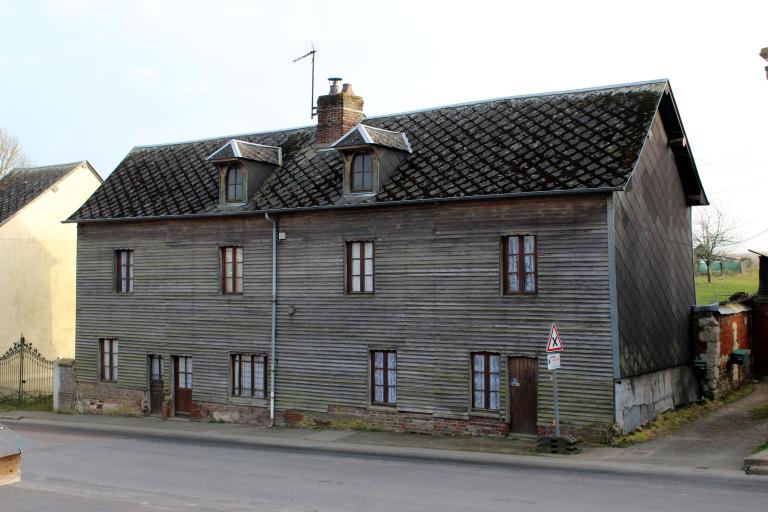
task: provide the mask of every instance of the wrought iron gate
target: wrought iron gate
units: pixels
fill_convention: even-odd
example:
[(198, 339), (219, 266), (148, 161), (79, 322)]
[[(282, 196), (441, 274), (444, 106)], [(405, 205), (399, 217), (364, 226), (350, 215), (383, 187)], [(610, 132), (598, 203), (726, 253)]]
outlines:
[(16, 342), (0, 357), (0, 402), (6, 402), (16, 401), (19, 408), (32, 402), (44, 402), (52, 396), (53, 388), (53, 362), (45, 359), (31, 343), (26, 342), (23, 336)]

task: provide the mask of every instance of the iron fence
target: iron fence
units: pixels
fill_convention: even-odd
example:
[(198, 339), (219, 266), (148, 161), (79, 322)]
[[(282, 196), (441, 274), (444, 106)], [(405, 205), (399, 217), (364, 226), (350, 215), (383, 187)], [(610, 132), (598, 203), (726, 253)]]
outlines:
[(47, 400), (53, 393), (53, 362), (44, 358), (34, 346), (22, 337), (12, 345), (0, 358), (0, 402), (7, 402), (15, 400), (20, 408), (26, 403)]

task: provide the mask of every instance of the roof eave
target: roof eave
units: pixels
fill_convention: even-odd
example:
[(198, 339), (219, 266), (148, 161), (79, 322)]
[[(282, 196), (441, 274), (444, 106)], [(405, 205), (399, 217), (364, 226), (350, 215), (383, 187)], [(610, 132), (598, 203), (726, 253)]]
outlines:
[(265, 213), (278, 214), (341, 209), (352, 209), (436, 204), (463, 201), (493, 200), (557, 196), (607, 194), (622, 190), (623, 186), (609, 187), (536, 191), (454, 197), (447, 197), (351, 204), (339, 204), (305, 207), (281, 208), (264, 208), (256, 210), (229, 212), (214, 212), (186, 215), (169, 215), (84, 219), (68, 219), (63, 223), (89, 224), (107, 222), (136, 222), (170, 220), (189, 220), (263, 215)]

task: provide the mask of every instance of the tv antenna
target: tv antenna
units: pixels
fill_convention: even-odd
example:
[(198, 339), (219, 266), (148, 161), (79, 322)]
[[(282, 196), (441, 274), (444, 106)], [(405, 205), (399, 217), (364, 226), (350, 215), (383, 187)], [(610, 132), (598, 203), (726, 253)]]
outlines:
[(316, 114), (316, 108), (314, 104), (314, 97), (315, 61), (315, 57), (316, 51), (313, 44), (311, 42), (312, 50), (301, 56), (293, 60), (294, 63), (304, 59), (311, 56), (312, 69), (311, 74), (311, 97), (310, 101), (311, 111), (311, 120)]

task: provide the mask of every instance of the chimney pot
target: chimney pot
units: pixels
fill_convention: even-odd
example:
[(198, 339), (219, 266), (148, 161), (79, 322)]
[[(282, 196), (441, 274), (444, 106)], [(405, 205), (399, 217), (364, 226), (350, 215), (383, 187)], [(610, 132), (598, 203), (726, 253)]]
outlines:
[(332, 95), (339, 94), (340, 90), (339, 85), (342, 80), (342, 78), (335, 77), (331, 77), (329, 78), (328, 78), (330, 85), (329, 95)]
[(325, 146), (336, 141), (356, 125), (364, 118), (363, 111), (364, 102), (362, 97), (355, 95), (350, 84), (345, 84), (341, 87), (341, 78), (329, 78), (330, 86), (329, 94), (317, 98), (317, 143), (321, 146)]

